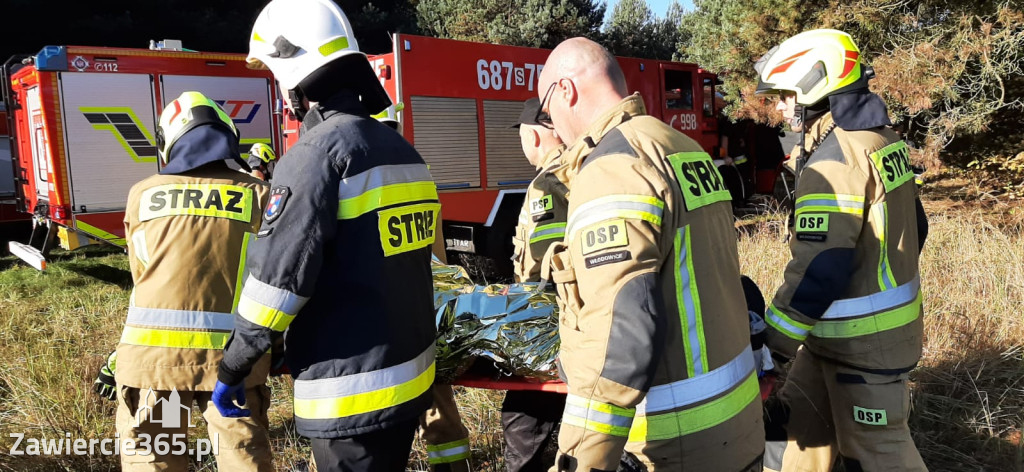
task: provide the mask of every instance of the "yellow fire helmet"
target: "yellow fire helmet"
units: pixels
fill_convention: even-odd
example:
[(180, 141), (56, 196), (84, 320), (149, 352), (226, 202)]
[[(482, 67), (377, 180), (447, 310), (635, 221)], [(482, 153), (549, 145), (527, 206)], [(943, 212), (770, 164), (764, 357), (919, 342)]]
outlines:
[(758, 60), (754, 67), (758, 74), (759, 82), (755, 93), (762, 94), (777, 94), (783, 91), (791, 91), (796, 93), (796, 102), (801, 105), (810, 106), (844, 88), (857, 84), (862, 77), (860, 51), (849, 34), (841, 31), (829, 29), (819, 29), (804, 32), (790, 38), (773, 48)]
[(237, 139), (240, 135), (229, 115), (215, 102), (197, 91), (186, 91), (176, 99), (166, 105), (161, 113), (156, 135), (157, 153), (163, 165), (167, 165), (170, 157), (171, 150), (180, 137), (189, 131), (201, 125), (210, 124), (224, 127), (232, 132)]
[(250, 166), (254, 168), (260, 164), (266, 165), (276, 160), (276, 155), (270, 145), (260, 142), (258, 142), (252, 145), (248, 153), (249, 157), (248, 161)]

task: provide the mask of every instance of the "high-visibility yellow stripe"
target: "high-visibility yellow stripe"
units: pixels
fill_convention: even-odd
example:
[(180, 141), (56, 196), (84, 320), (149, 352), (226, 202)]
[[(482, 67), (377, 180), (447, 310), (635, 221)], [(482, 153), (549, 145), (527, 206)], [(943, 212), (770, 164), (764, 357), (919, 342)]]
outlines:
[(237, 311), (240, 316), (253, 323), (282, 333), (290, 324), (294, 320), (295, 315), (264, 305), (242, 294), (239, 298), (237, 305)]
[(245, 236), (243, 237), (239, 260), (239, 264), (237, 272), (234, 296), (232, 307), (232, 313), (236, 312), (243, 289), (244, 281), (244, 276), (246, 267), (248, 247), (255, 235), (252, 233), (245, 233)]
[(433, 383), (435, 375), (435, 364), (431, 363), (428, 369), (410, 381), (394, 386), (368, 392), (341, 397), (314, 399), (294, 398), (294, 413), (296, 417), (304, 419), (336, 419), (380, 410), (400, 405), (417, 398), (429, 389)]
[(603, 434), (620, 437), (627, 437), (630, 431), (629, 427), (614, 426), (574, 416), (565, 415), (562, 419), (563, 423)]
[(352, 219), (379, 208), (398, 204), (438, 199), (435, 183), (426, 181), (386, 185), (371, 189), (358, 196), (340, 200), (338, 210), (338, 219)]
[(335, 52), (348, 48), (349, 44), (347, 37), (341, 36), (325, 43), (318, 48), (318, 51), (321, 55), (326, 57)]
[(468, 459), (470, 455), (469, 441), (467, 438), (436, 445), (427, 444), (426, 448), (428, 453), (428, 462), (432, 465), (452, 463)]
[(593, 400), (590, 400), (574, 395), (569, 394), (566, 399), (567, 403), (586, 408), (591, 410), (613, 415), (631, 418), (635, 415), (635, 409), (620, 407), (610, 404)]
[(636, 411), (635, 408), (623, 408), (610, 404), (584, 398), (569, 393), (566, 400), (566, 405), (562, 419), (563, 423), (575, 426), (603, 434), (625, 437), (628, 433)]
[(811, 331), (811, 335), (821, 338), (849, 338), (873, 334), (901, 327), (915, 321), (920, 315), (922, 304), (922, 297), (919, 290), (917, 296), (914, 301), (907, 305), (866, 317), (840, 320), (823, 320), (817, 323)]
[(773, 305), (768, 308), (765, 319), (768, 324), (786, 336), (801, 342), (806, 338), (813, 326), (795, 320), (776, 308)]
[(842, 213), (862, 215), (865, 198), (859, 195), (817, 193), (804, 195), (797, 198), (795, 215), (799, 215), (808, 212), (819, 212)]
[(126, 246), (126, 240), (108, 232), (79, 220), (75, 220), (75, 227), (79, 230), (96, 237), (101, 240), (123, 247)]
[(126, 344), (145, 346), (177, 348), (204, 349), (224, 349), (230, 334), (229, 332), (209, 332), (187, 331), (143, 328), (131, 326), (125, 326), (120, 342)]
[(427, 451), (441, 451), (467, 445), (469, 444), (468, 438), (463, 438), (465, 439), (461, 439), (445, 443), (435, 445), (427, 444), (426, 447)]
[(895, 279), (892, 273), (890, 264), (888, 258), (888, 216), (887, 205), (884, 201), (881, 205), (875, 207), (881, 221), (876, 235), (878, 238), (880, 247), (878, 271), (878, 280), (879, 288), (882, 292), (896, 287)]
[(706, 341), (704, 333), (703, 320), (700, 297), (696, 279), (696, 272), (694, 268), (692, 253), (692, 247), (690, 227), (686, 227), (685, 241), (687, 256), (686, 262), (687, 266), (690, 295), (694, 310), (693, 316), (695, 317), (696, 325), (689, 328), (695, 329), (695, 333), (689, 333), (690, 337), (696, 336), (700, 354), (700, 363), (701, 369), (697, 374), (701, 374), (709, 372), (709, 368)]
[(755, 374), (751, 374), (740, 386), (719, 398), (697, 407), (669, 413), (636, 417), (628, 434), (628, 442), (640, 442), (670, 439), (702, 431), (723, 423), (741, 412), (752, 402), (759, 398), (759, 385)]

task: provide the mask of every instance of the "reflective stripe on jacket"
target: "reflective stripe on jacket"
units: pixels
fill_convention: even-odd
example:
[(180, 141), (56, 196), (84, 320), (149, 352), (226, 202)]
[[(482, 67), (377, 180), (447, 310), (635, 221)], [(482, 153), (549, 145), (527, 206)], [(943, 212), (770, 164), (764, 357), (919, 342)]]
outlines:
[(227, 384), (245, 373), (255, 356), (269, 348), (270, 333), (285, 331), (286, 364), (296, 377), (294, 393), (296, 429), (306, 437), (333, 438), (368, 433), (420, 415), (431, 403), (429, 388), (433, 381), (435, 333), (430, 255), (440, 207), (435, 186), (422, 158), (400, 135), (365, 114), (357, 96), (342, 93), (317, 106), (305, 116), (301, 138), (276, 168), (263, 228), (251, 246), (246, 281), (240, 297), (236, 325), (218, 376)]
[[(121, 384), (142, 388), (212, 391), (216, 381), (216, 368), (234, 323), (232, 312), (241, 280), (240, 272), (251, 237), (259, 229), (261, 209), (267, 197), (267, 185), (261, 181), (217, 164), (212, 164), (181, 175), (157, 175), (146, 179), (132, 187), (125, 214), (126, 237), (132, 274), (135, 284), (118, 350), (119, 357), (117, 380)], [(269, 365), (269, 355), (246, 381), (249, 386), (263, 385)]]
[(893, 131), (883, 128), (848, 132), (836, 126), (828, 136), (821, 135), (833, 125), (831, 114), (825, 114), (808, 129), (807, 142), (822, 141), (810, 156), (798, 180), (794, 221), (790, 243), (792, 259), (786, 267), (785, 278), (766, 315), (769, 347), (791, 358), (801, 344), (818, 355), (855, 368), (882, 373), (898, 373), (912, 369), (920, 358), (922, 346), (923, 312), (917, 261), (927, 225), (918, 198), (907, 146)]

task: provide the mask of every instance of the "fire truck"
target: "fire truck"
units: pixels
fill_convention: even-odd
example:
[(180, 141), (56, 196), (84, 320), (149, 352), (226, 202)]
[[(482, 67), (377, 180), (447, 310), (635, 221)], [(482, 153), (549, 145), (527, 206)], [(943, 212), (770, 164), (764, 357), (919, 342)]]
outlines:
[[(395, 35), (393, 52), (370, 57), (382, 84), (402, 110), (391, 110), (406, 137), (425, 159), (440, 191), (444, 238), (449, 252), (486, 256), (499, 264), (498, 272), (511, 274), (512, 235), (525, 195), (525, 189), (537, 172), (522, 155), (518, 131), (510, 126), (517, 124), (524, 100), (537, 96), (539, 76), (550, 50), (476, 43), (407, 35)], [(618, 61), (624, 71), (629, 90), (640, 94), (649, 113), (696, 140), (711, 154), (719, 143), (714, 97), (717, 77), (693, 64), (619, 57)]]
[(163, 106), (185, 91), (197, 90), (214, 99), (228, 112), (241, 133), (243, 154), (257, 141), (280, 147), (280, 115), (271, 106), (277, 102), (276, 84), (268, 72), (246, 69), (244, 54), (199, 53), (182, 50), (180, 41), (168, 41), (151, 45), (151, 50), (70, 46), (47, 46), (34, 56), (8, 61), (0, 72), (12, 139), (13, 197), (19, 212), (33, 215), (33, 231), (28, 243), (10, 242), (9, 250), (39, 270), (45, 270), (47, 252), (57, 244), (69, 250), (88, 244), (105, 243), (124, 247), (123, 214), (130, 186), (159, 171), (155, 142), (155, 124)]
[[(8, 62), (1, 70), (5, 102), (9, 104), (15, 199), (20, 212), (32, 214), (36, 225), (28, 244), (11, 243), (10, 251), (42, 270), (47, 251), (58, 244), (68, 250), (93, 242), (124, 246), (123, 213), (129, 187), (158, 170), (153, 134), (162, 105), (186, 90), (198, 90), (220, 102), (234, 119), (246, 144), (268, 141), (283, 153), (298, 137), (299, 123), (279, 111), (279, 92), (269, 72), (245, 69), (243, 55), (181, 51), (180, 42), (151, 50), (65, 46), (48, 46), (35, 56)], [(537, 96), (538, 79), (550, 50), (485, 44), (407, 35), (394, 35), (392, 52), (368, 57), (395, 104), (388, 112), (427, 162), (440, 191), (444, 244), (450, 255), (482, 256), (495, 263), (492, 274), (510, 274), (511, 239), (527, 186), (537, 171), (523, 158), (516, 124), (524, 100)], [(640, 93), (648, 112), (699, 142), (711, 155), (718, 155), (718, 110), (713, 107), (717, 77), (694, 64), (618, 57), (630, 91)]]

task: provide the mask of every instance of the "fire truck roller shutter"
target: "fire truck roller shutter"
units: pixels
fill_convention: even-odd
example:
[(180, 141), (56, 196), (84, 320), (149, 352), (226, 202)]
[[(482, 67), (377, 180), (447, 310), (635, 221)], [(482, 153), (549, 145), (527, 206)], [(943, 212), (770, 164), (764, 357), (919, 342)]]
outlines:
[(478, 117), (475, 99), (471, 99), (413, 96), (411, 100), (411, 113), (413, 124), (413, 141), (417, 150), (428, 165), (432, 176), (440, 189), (451, 188), (472, 188), (481, 186)]
[(485, 100), (483, 103), (484, 113), (487, 187), (492, 189), (517, 188), (525, 188), (538, 172), (524, 157), (518, 129), (509, 127), (519, 122), (519, 117), (523, 109), (523, 101), (507, 101)]

